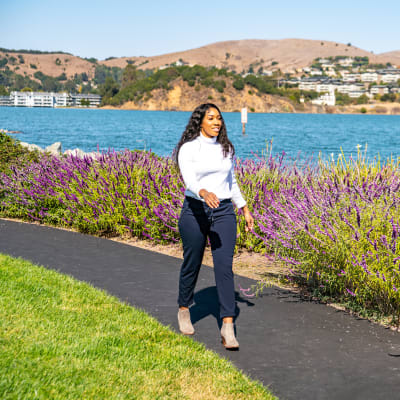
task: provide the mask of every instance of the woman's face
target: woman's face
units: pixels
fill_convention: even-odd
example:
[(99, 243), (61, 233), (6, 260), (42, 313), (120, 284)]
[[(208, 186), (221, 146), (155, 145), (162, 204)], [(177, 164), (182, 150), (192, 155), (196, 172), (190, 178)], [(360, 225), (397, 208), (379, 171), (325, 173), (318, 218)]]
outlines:
[(222, 126), (222, 118), (218, 110), (214, 108), (211, 108), (206, 111), (201, 124), (201, 132), (204, 136), (208, 138), (217, 137)]

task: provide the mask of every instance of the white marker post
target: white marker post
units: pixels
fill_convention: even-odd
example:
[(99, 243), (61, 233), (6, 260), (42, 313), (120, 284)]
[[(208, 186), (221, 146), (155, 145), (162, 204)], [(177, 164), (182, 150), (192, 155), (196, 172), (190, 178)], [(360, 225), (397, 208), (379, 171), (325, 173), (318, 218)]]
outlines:
[(245, 107), (241, 109), (241, 115), (242, 131), (243, 136), (245, 133), (245, 125), (247, 122), (247, 108)]

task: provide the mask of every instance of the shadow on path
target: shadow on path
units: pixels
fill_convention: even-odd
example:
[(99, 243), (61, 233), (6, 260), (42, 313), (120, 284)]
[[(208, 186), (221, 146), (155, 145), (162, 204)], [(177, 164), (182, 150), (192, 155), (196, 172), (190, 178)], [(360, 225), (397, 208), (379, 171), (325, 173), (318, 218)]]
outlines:
[[(219, 311), (218, 298), (216, 286), (212, 286), (200, 290), (195, 292), (194, 299), (194, 305), (190, 309), (192, 323), (195, 324), (199, 321), (207, 317), (212, 316), (215, 320), (220, 330), (222, 323), (219, 317)], [(238, 292), (235, 292), (236, 308), (236, 316), (235, 320), (239, 319), (240, 311), (240, 307), (238, 303), (243, 303), (249, 307), (254, 306), (254, 303), (247, 299), (243, 299)]]

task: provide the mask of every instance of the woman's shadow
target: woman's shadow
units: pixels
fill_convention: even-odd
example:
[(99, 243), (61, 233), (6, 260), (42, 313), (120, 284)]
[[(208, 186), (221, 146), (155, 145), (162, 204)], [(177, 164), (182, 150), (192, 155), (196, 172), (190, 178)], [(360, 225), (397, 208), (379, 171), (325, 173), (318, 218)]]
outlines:
[[(220, 329), (222, 325), (222, 322), (220, 318), (220, 314), (219, 303), (216, 286), (213, 286), (202, 289), (194, 294), (194, 301), (195, 303), (190, 309), (191, 320), (193, 324), (210, 315), (214, 316)], [(243, 303), (250, 307), (254, 306), (254, 303), (245, 298), (241, 297), (239, 293), (235, 291), (236, 310), (235, 311), (236, 315), (235, 320), (240, 315), (240, 309), (237, 303)]]

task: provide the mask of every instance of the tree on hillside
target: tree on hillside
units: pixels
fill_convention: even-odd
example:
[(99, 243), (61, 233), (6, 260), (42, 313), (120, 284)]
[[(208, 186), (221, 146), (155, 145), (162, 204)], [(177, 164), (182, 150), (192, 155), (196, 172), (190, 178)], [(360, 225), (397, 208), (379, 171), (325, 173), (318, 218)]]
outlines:
[(213, 86), (218, 92), (223, 93), (226, 86), (226, 82), (223, 80), (217, 80), (213, 81)]
[(6, 96), (10, 94), (8, 92), (4, 85), (0, 85), (0, 95), (2, 96)]
[[(122, 69), (118, 67), (110, 67), (103, 65), (96, 65), (95, 71), (94, 82), (94, 83), (99, 84), (104, 84), (107, 77), (109, 76), (113, 78), (116, 82), (120, 82), (122, 73)], [(82, 80), (82, 75), (81, 78)]]
[(114, 96), (119, 92), (119, 86), (117, 82), (111, 77), (110, 76), (105, 79), (105, 82), (99, 89), (101, 95), (104, 99), (105, 100)]
[(1, 59), (0, 60), (0, 68), (2, 68), (8, 63), (8, 59), (7, 58), (3, 58)]
[(380, 99), (382, 101), (394, 102), (396, 99), (396, 94), (394, 93), (389, 93), (382, 95)]
[(233, 82), (233, 87), (237, 90), (243, 90), (245, 85), (244, 82), (243, 77), (242, 79), (239, 75), (238, 78), (237, 76)]
[(357, 104), (367, 104), (369, 101), (369, 99), (367, 95), (364, 94), (360, 96), (357, 99)]
[(336, 104), (339, 105), (348, 105), (352, 103), (353, 101), (348, 94), (345, 94), (335, 91), (336, 100)]
[(26, 86), (25, 83), (24, 78), (20, 75), (15, 74), (13, 86), (18, 91), (22, 89)]
[(104, 66), (100, 65), (98, 65), (95, 70), (95, 73), (94, 80), (96, 84), (104, 84), (107, 76), (106, 69)]
[(72, 80), (68, 80), (64, 85), (64, 90), (65, 90), (72, 93), (76, 92), (76, 85), (74, 81)]
[(145, 73), (144, 72), (137, 69), (134, 65), (130, 64), (128, 64), (123, 71), (121, 81), (121, 87), (122, 89), (130, 85), (135, 83), (139, 80), (144, 78), (145, 77)]
[(59, 81), (67, 81), (67, 77), (64, 71), (62, 74), (61, 74), (57, 77), (55, 78)]
[(42, 81), (42, 86), (44, 91), (49, 92), (56, 92), (60, 91), (62, 86), (55, 78), (48, 76), (46, 76)]

